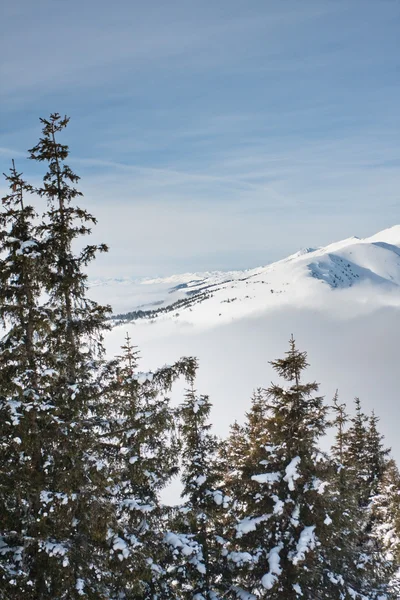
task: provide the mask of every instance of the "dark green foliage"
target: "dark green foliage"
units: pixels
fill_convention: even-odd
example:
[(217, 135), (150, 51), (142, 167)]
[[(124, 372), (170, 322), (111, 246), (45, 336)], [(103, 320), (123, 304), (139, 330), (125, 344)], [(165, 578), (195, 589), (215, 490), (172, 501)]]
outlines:
[(292, 338), (289, 351), (284, 359), (272, 362), (274, 369), (290, 386), (271, 385), (264, 393), (260, 391), (255, 395), (245, 428), (248, 453), (241, 465), (243, 484), (237, 505), (237, 540), (230, 559), (241, 567), (236, 582), (237, 589), (274, 599), (305, 597), (312, 597), (313, 590), (319, 589), (320, 598), (332, 598), (332, 590), (344, 587), (335, 582), (328, 551), (331, 534), (331, 496), (327, 479), (330, 474), (329, 460), (318, 450), (318, 441), (327, 427), (327, 411), (322, 398), (316, 395), (319, 386), (315, 383), (302, 383), (302, 373), (307, 366), (306, 354), (297, 350)]
[(108, 531), (111, 548), (113, 580), (112, 589), (118, 598), (151, 598), (155, 595), (167, 593), (168, 583), (165, 570), (168, 559), (168, 549), (164, 541), (167, 513), (160, 502), (159, 493), (178, 472), (177, 457), (179, 453), (179, 443), (175, 426), (175, 411), (171, 408), (169, 400), (165, 395), (179, 376), (191, 379), (196, 368), (196, 361), (190, 358), (181, 360), (174, 364), (152, 373), (139, 373), (138, 368), (138, 354), (127, 337), (121, 357), (108, 366), (108, 385), (104, 393), (106, 403), (110, 408), (102, 434), (103, 456), (110, 466), (110, 488), (116, 513), (116, 525)]
[(211, 408), (211, 404), (207, 396), (200, 396), (195, 393), (192, 380), (190, 388), (186, 392), (185, 401), (180, 408), (180, 431), (182, 443), (182, 464), (181, 479), (183, 486), (182, 496), (185, 503), (175, 511), (174, 519), (170, 521), (171, 531), (167, 534), (166, 539), (170, 546), (173, 557), (173, 566), (171, 570), (176, 581), (174, 592), (177, 598), (211, 600), (224, 593), (229, 586), (230, 579), (226, 580), (224, 550), (226, 543), (223, 537), (223, 515), (229, 501), (220, 486), (220, 474), (217, 454), (219, 446), (217, 438), (210, 433), (211, 425), (208, 420)]

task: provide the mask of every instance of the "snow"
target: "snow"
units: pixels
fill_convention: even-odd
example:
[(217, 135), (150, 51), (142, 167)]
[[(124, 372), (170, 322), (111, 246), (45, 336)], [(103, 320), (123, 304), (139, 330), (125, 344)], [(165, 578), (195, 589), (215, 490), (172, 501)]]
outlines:
[(306, 526), (301, 533), (298, 542), (296, 546), (296, 554), (292, 558), (292, 562), (296, 565), (304, 560), (307, 552), (315, 548), (316, 541), (314, 532), (315, 530), (315, 525), (311, 526)]
[(279, 576), (282, 572), (280, 565), (280, 556), (279, 554), (282, 549), (282, 545), (278, 545), (270, 550), (268, 557), (269, 568), (269, 572), (262, 577), (261, 582), (264, 588), (268, 590), (272, 589), (272, 588), (277, 581)]
[(118, 556), (119, 560), (123, 560), (123, 559), (128, 557), (130, 553), (129, 551), (129, 547), (125, 540), (118, 536), (115, 536), (112, 543), (112, 547), (113, 551), (118, 553)]
[(185, 556), (189, 556), (194, 554), (197, 550), (196, 542), (191, 541), (189, 537), (183, 534), (177, 534), (173, 532), (167, 532), (164, 537), (164, 541), (173, 548), (177, 550)]
[(224, 493), (220, 490), (216, 490), (212, 492), (210, 492), (213, 497), (214, 502), (219, 506), (224, 505), (222, 506), (226, 508), (231, 500), (229, 496), (222, 494)]
[(85, 595), (84, 588), (84, 582), (81, 578), (77, 579), (76, 586), (75, 586), (78, 593), (78, 595)]
[(236, 525), (237, 535), (239, 537), (252, 531), (255, 531), (256, 527), (261, 523), (268, 520), (270, 517), (270, 515), (261, 515), (263, 516), (256, 517), (250, 518), (252, 517), (246, 517), (243, 519)]
[(202, 398), (196, 398), (194, 402), (193, 403), (193, 413), (196, 414), (199, 410), (205, 403), (205, 400)]
[[(369, 412), (380, 394), (378, 381), (385, 381), (386, 392), (382, 401), (381, 424), (389, 446), (400, 456), (400, 439), (397, 435), (395, 420), (391, 416), (397, 397), (397, 380), (391, 365), (400, 332), (400, 321), (397, 314), (400, 304), (399, 248), (376, 245), (381, 243), (394, 245), (399, 227), (364, 240), (350, 238), (342, 242), (293, 256), (269, 265), (250, 270), (225, 273), (184, 274), (157, 280), (97, 280), (91, 288), (91, 295), (102, 302), (111, 302), (115, 313), (136, 309), (156, 308), (155, 301), (164, 307), (184, 298), (200, 298), (202, 288), (212, 285), (210, 297), (196, 304), (157, 316), (153, 319), (141, 319), (115, 327), (105, 336), (109, 355), (119, 355), (126, 333), (130, 334), (141, 351), (141, 368), (147, 373), (164, 362), (186, 355), (198, 356), (200, 362), (199, 377), (197, 387), (201, 393), (208, 393), (214, 405), (212, 419), (217, 435), (225, 436), (229, 426), (235, 419), (241, 422), (254, 386), (268, 386), (272, 376), (267, 361), (281, 356), (286, 349), (285, 342), (293, 331), (301, 349), (309, 351), (310, 377), (322, 383), (322, 393), (328, 398), (338, 386), (344, 399), (359, 394)], [(309, 266), (325, 263), (314, 275)], [(385, 344), (381, 343), (382, 330), (386, 332)]]
[(195, 478), (194, 483), (195, 481), (196, 485), (200, 487), (202, 485), (206, 482), (207, 478), (205, 475), (199, 475), (199, 476)]
[(272, 498), (274, 502), (273, 514), (280, 515), (283, 513), (284, 507), (284, 502), (281, 500), (280, 500), (278, 496), (274, 495), (272, 495)]
[(259, 483), (266, 483), (270, 485), (280, 480), (282, 476), (280, 472), (275, 472), (273, 473), (269, 473), (257, 475), (252, 476), (251, 479)]
[(228, 556), (229, 560), (230, 560), (237, 565), (240, 566), (244, 564), (253, 562), (253, 558), (251, 554), (247, 552), (230, 552)]
[(20, 246), (18, 250), (16, 252), (17, 255), (27, 254), (29, 253), (24, 251), (26, 250), (30, 251), (29, 250), (36, 247), (37, 243), (33, 240), (25, 240), (27, 241), (20, 242)]
[(94, 299), (110, 303), (115, 313), (137, 310), (146, 311), (168, 307), (179, 301), (190, 300), (192, 305), (185, 307), (177, 306), (176, 310), (156, 316), (157, 321), (172, 320), (199, 325), (221, 324), (244, 316), (274, 309), (283, 303), (295, 305), (304, 300), (311, 303), (322, 282), (334, 289), (358, 286), (364, 281), (371, 281), (379, 285), (384, 284), (398, 290), (400, 283), (400, 225), (365, 239), (353, 237), (316, 249), (310, 248), (296, 253), (280, 261), (253, 269), (243, 271), (195, 273), (155, 279), (109, 279), (92, 281), (90, 285), (91, 295)]
[(303, 594), (303, 593), (299, 584), (295, 584), (294, 583), (293, 588), (297, 595), (302, 596)]
[(50, 541), (46, 541), (44, 542), (40, 542), (40, 549), (45, 551), (49, 556), (64, 556), (66, 555), (68, 551), (67, 547), (60, 543)]
[(257, 600), (257, 596), (254, 595), (248, 592), (237, 586), (232, 586), (232, 590), (236, 595), (239, 600)]
[(287, 482), (290, 491), (294, 491), (295, 487), (295, 481), (302, 475), (296, 470), (301, 461), (300, 457), (296, 455), (285, 469), (286, 476), (282, 479)]

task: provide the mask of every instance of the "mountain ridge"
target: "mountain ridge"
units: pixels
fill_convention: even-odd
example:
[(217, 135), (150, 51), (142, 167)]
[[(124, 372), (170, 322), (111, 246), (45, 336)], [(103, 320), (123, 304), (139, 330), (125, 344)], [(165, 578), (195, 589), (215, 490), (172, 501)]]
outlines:
[[(316, 285), (323, 284), (332, 290), (349, 288), (364, 283), (400, 293), (400, 225), (396, 225), (363, 239), (354, 236), (319, 248), (306, 248), (271, 264), (241, 271), (190, 273), (174, 275), (164, 278), (129, 279), (115, 280), (110, 279), (91, 282), (91, 294), (97, 299), (107, 298), (114, 307), (116, 321), (128, 321), (140, 318), (158, 319), (174, 313), (174, 318), (194, 321), (207, 319), (207, 315), (222, 317), (224, 321), (264, 309), (272, 308), (280, 303), (312, 296)], [(238, 302), (243, 310), (235, 310), (232, 305)]]

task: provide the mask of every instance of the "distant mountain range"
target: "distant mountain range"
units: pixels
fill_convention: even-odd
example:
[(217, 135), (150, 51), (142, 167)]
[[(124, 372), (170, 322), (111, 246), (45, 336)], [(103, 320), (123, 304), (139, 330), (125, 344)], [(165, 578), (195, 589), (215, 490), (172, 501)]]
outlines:
[(400, 294), (400, 224), (364, 239), (353, 237), (319, 248), (307, 248), (277, 262), (251, 270), (223, 272), (189, 273), (164, 278), (132, 280), (128, 279), (117, 280), (113, 279), (91, 281), (91, 295), (98, 301), (111, 303), (114, 311), (114, 319), (119, 322), (147, 319), (156, 320), (170, 318), (197, 323), (234, 320), (286, 304), (295, 305), (299, 302), (307, 304), (307, 298), (311, 302), (322, 286), (335, 290), (370, 284), (378, 291), (384, 286), (385, 290)]
[[(242, 422), (253, 388), (267, 386), (275, 378), (268, 361), (281, 357), (288, 347), (287, 341), (293, 333), (300, 349), (308, 352), (310, 368), (306, 378), (320, 382), (328, 403), (338, 387), (341, 400), (347, 402), (351, 412), (353, 396), (360, 396), (367, 412), (375, 409), (382, 420), (381, 426), (396, 457), (400, 461), (398, 382), (398, 352), (400, 333), (400, 226), (395, 226), (366, 239), (350, 238), (318, 249), (308, 248), (275, 263), (249, 270), (233, 272), (188, 273), (159, 279), (125, 280), (100, 280), (92, 282), (91, 296), (100, 302), (112, 304), (115, 316), (114, 326), (105, 338), (109, 356), (119, 355), (127, 333), (140, 351), (140, 369), (146, 372), (182, 356), (197, 356), (200, 366), (196, 383), (198, 391), (209, 394), (214, 404), (213, 420), (217, 434), (226, 435), (230, 423), (237, 419)], [(174, 392), (177, 403), (181, 401), (182, 390)]]

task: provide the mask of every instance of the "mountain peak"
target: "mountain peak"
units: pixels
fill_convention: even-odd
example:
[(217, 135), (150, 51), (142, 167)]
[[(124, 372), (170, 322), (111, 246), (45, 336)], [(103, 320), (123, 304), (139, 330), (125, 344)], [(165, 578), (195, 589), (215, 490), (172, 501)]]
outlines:
[(285, 304), (296, 306), (300, 302), (307, 305), (315, 303), (321, 292), (328, 295), (331, 289), (354, 288), (354, 298), (362, 282), (372, 286), (371, 295), (376, 290), (377, 296), (385, 288), (397, 297), (400, 292), (400, 224), (363, 239), (351, 237), (321, 248), (306, 248), (282, 260), (254, 269), (243, 271), (192, 273), (171, 276), (166, 278), (107, 283), (92, 287), (93, 296), (103, 302), (107, 300), (113, 307), (115, 314), (120, 314), (123, 321), (139, 319), (169, 319), (203, 323), (216, 322), (220, 323), (258, 312), (277, 308)]
[(384, 242), (396, 246), (400, 246), (400, 224), (391, 227), (383, 230), (364, 240), (366, 242)]

